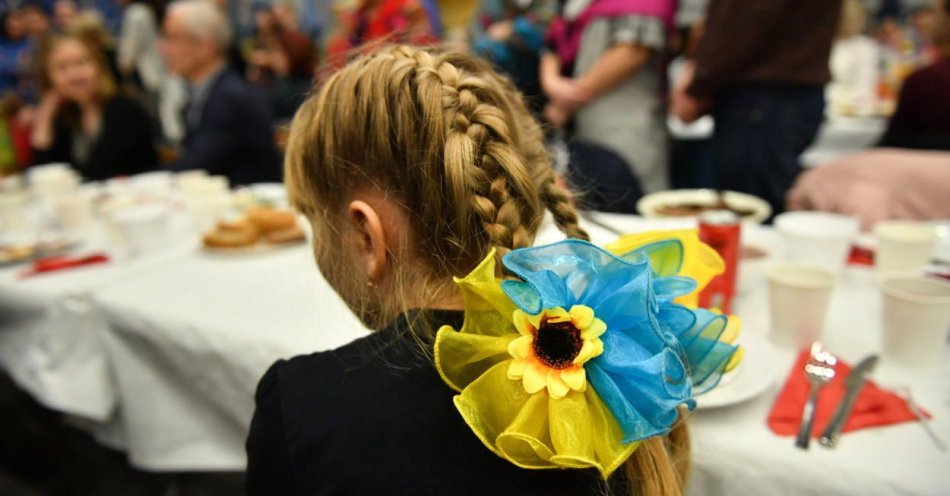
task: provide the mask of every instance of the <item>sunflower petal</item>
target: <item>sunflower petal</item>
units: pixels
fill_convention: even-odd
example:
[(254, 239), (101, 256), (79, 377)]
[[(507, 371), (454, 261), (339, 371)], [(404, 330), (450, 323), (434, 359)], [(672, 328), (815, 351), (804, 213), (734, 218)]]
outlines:
[(560, 378), (567, 386), (576, 391), (583, 391), (586, 387), (586, 372), (584, 368), (579, 366), (577, 367), (570, 367), (561, 371)]
[(588, 306), (582, 305), (573, 305), (569, 312), (572, 318), (572, 321), (576, 328), (583, 330), (589, 327), (594, 319), (594, 310)]
[(562, 398), (571, 390), (568, 386), (561, 378), (561, 371), (557, 370), (549, 370), (546, 378), (546, 382), (549, 395), (554, 399)]

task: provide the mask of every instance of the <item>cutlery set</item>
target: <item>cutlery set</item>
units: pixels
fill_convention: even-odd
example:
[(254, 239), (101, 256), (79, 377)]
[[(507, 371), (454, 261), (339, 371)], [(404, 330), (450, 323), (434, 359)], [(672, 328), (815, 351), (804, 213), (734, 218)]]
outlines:
[[(809, 359), (805, 366), (805, 373), (811, 387), (809, 398), (804, 407), (802, 421), (796, 441), (796, 446), (803, 449), (808, 449), (810, 442), (820, 390), (835, 377), (835, 366), (838, 360), (831, 354), (823, 349), (821, 343), (816, 341), (812, 345)], [(878, 359), (877, 355), (870, 355), (859, 362), (851, 371), (845, 379), (846, 394), (837, 407), (830, 420), (819, 438), (819, 443), (826, 447), (835, 447), (846, 422), (850, 415), (858, 396), (866, 381), (867, 377), (877, 364)]]

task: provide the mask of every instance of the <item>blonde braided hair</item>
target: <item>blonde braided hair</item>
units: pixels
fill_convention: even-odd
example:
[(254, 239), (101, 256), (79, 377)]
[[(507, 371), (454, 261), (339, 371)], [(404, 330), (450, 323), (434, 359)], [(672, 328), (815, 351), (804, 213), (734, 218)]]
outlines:
[(587, 235), (579, 226), (567, 193), (557, 186), (542, 144), (540, 126), (532, 119), (513, 85), (493, 72), (485, 63), (466, 54), (397, 46), (357, 60), (330, 78), (317, 96), (310, 98), (296, 115), (289, 138), (286, 176), (293, 203), (304, 212), (314, 212), (342, 203), (341, 193), (371, 184), (395, 195), (411, 214), (417, 254), (426, 256), (436, 277), (463, 275), (475, 266), (492, 247), (500, 258), (511, 250), (532, 245), (546, 208), (552, 212), (556, 223), (568, 236), (586, 239)]

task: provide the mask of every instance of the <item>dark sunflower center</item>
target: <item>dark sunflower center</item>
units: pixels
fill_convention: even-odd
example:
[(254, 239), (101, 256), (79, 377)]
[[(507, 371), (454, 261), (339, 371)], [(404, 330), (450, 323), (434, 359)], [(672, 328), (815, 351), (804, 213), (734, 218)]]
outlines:
[(537, 357), (549, 367), (557, 369), (562, 369), (570, 366), (581, 350), (583, 343), (580, 331), (570, 322), (554, 322), (544, 321), (538, 330), (533, 343), (533, 347)]

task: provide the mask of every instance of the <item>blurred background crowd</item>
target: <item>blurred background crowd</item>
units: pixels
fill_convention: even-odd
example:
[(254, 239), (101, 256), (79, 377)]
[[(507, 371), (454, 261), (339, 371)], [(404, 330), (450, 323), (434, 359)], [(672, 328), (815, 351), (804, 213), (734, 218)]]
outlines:
[(356, 55), (383, 43), (442, 44), (479, 53), (512, 79), (546, 127), (560, 173), (584, 196), (591, 209), (632, 213), (640, 195), (673, 188), (712, 188), (742, 191), (766, 199), (776, 213), (785, 209), (787, 194), (801, 174), (800, 154), (813, 142), (826, 115), (891, 118), (879, 146), (950, 151), (950, 20), (943, 0), (843, 0), (822, 2), (667, 0), (221, 0), (176, 4), (163, 0), (3, 0), (0, 20), (0, 175), (11, 175), (36, 163), (69, 162), (86, 180), (99, 180), (157, 169), (201, 169), (228, 177), (232, 185), (281, 180), (280, 155), (287, 123), (313, 84)]

